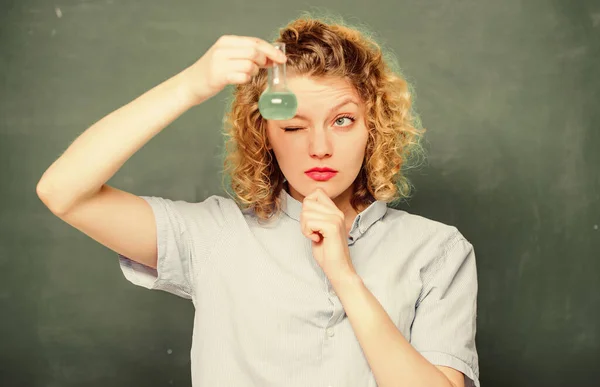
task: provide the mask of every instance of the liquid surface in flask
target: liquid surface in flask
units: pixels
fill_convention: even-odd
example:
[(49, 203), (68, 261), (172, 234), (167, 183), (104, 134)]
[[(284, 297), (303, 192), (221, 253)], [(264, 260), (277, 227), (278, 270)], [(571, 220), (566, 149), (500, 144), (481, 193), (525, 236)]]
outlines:
[(267, 119), (276, 120), (284, 120), (293, 118), (295, 116), (297, 109), (297, 99), (294, 93), (286, 91), (280, 91), (276, 92), (265, 92), (260, 97), (258, 105), (262, 116)]

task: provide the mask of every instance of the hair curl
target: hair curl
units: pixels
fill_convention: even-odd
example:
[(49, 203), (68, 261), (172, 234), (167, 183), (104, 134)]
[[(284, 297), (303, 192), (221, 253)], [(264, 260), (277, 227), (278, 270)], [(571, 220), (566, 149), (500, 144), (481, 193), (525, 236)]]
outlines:
[[(359, 212), (375, 200), (390, 202), (408, 198), (411, 191), (411, 185), (403, 172), (409, 165), (406, 161), (423, 153), (419, 141), (424, 131), (414, 108), (414, 94), (411, 86), (403, 76), (393, 56), (386, 55), (364, 27), (351, 27), (338, 17), (317, 18), (305, 13), (302, 17), (295, 19), (279, 30), (279, 35), (272, 40), (286, 43), (287, 67), (296, 74), (314, 77), (334, 76), (344, 78), (352, 84), (365, 105), (366, 121), (369, 134), (362, 167), (355, 181), (350, 205)], [(260, 219), (266, 219), (280, 210), (279, 194), (284, 187), (285, 178), (272, 151), (267, 148), (266, 122), (259, 113), (258, 100), (267, 83), (267, 70), (263, 68), (248, 83), (235, 86), (229, 108), (224, 118), (226, 140), (224, 166), (225, 178), (229, 178), (233, 193), (227, 192), (243, 209), (252, 209)]]

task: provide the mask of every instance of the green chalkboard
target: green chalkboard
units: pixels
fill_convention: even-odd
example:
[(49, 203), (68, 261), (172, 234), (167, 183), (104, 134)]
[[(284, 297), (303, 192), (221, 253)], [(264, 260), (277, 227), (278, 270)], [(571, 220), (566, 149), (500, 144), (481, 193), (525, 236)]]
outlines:
[[(597, 386), (600, 379), (600, 23), (600, 1), (414, 1), (342, 2), (330, 0), (319, 3), (353, 22), (364, 23), (377, 33), (381, 42), (393, 50), (417, 91), (417, 107), (426, 129), (427, 164), (408, 174), (416, 188), (413, 198), (400, 208), (457, 226), (476, 248), (479, 279), (478, 345), (482, 387)], [(0, 2), (0, 386), (189, 386), (193, 304), (166, 293), (148, 291), (129, 284), (122, 276), (114, 253), (52, 215), (36, 196), (35, 187), (46, 168), (91, 124), (192, 63), (224, 33), (269, 38), (285, 23), (309, 8), (309, 3), (293, 1), (141, 1), (25, 0)], [(133, 193), (193, 201), (221, 193), (222, 120), (228, 89), (182, 116), (133, 156), (108, 184)]]

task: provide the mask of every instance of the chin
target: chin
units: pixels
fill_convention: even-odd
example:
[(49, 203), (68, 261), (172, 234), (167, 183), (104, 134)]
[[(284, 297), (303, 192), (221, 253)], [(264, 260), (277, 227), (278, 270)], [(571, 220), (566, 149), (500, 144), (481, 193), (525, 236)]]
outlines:
[(288, 188), (292, 188), (302, 196), (305, 197), (309, 195), (318, 188), (321, 188), (332, 200), (345, 192), (349, 188), (350, 182), (347, 186), (338, 181), (334, 181), (336, 178), (326, 181), (316, 181), (304, 175), (298, 181), (290, 182), (288, 179)]
[(330, 182), (325, 182), (313, 181), (308, 187), (304, 187), (307, 194), (302, 193), (304, 197), (308, 195), (318, 188), (321, 188), (332, 200), (344, 192), (345, 190), (337, 184), (333, 184)]

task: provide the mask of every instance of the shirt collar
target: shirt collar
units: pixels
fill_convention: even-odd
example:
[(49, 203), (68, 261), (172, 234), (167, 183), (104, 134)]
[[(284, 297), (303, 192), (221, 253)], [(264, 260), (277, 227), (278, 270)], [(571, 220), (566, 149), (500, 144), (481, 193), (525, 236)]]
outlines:
[[(361, 235), (365, 233), (368, 228), (383, 217), (387, 210), (387, 204), (382, 201), (373, 201), (367, 208), (357, 215), (354, 221), (349, 234), (349, 239), (353, 241), (357, 240)], [(302, 208), (302, 203), (295, 199), (284, 189), (282, 189), (280, 194), (281, 202), (281, 208), (283, 212), (296, 221), (300, 221), (300, 215)]]

